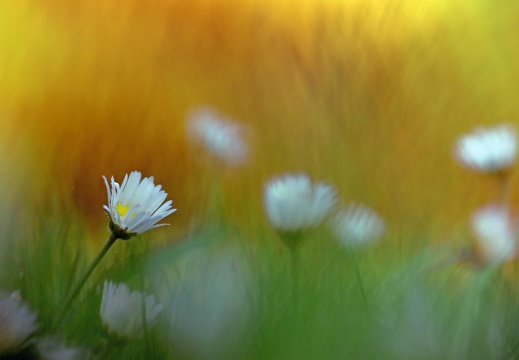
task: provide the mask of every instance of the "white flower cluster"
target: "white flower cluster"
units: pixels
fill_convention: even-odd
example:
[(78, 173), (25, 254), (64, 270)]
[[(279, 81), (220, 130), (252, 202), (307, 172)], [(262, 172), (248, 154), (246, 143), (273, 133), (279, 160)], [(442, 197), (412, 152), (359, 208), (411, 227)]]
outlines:
[(471, 228), (477, 242), (480, 255), (486, 263), (499, 263), (515, 256), (515, 244), (517, 236), (516, 225), (506, 204), (507, 196), (507, 175), (514, 165), (516, 160), (518, 147), (518, 138), (516, 129), (510, 124), (502, 124), (492, 127), (478, 127), (470, 133), (459, 138), (456, 144), (454, 152), (455, 157), (460, 164), (472, 170), (493, 175), (498, 174), (501, 181), (501, 194), (500, 203), (488, 205), (475, 211), (471, 219)]
[(104, 205), (104, 209), (108, 213), (113, 224), (117, 227), (115, 230), (121, 238), (125, 239), (129, 238), (133, 234), (139, 234), (160, 226), (169, 225), (167, 224), (155, 224), (159, 221), (176, 211), (176, 209), (171, 209), (172, 201), (168, 200), (167, 202), (163, 203), (168, 194), (162, 189), (161, 185), (154, 185), (154, 178), (152, 177), (141, 179), (141, 173), (136, 170), (125, 176), (121, 186), (111, 178), (111, 190), (106, 177), (103, 176), (107, 191), (108, 201), (108, 205)]
[[(337, 201), (336, 190), (331, 186), (322, 182), (313, 185), (307, 175), (301, 174), (287, 175), (270, 180), (264, 188), (264, 205), (267, 216), (273, 228), (285, 234), (298, 234), (318, 226), (325, 218), (329, 216)], [(375, 241), (382, 235), (385, 230), (384, 221), (373, 211), (362, 205), (352, 205), (337, 211), (329, 223), (334, 233), (341, 243), (358, 245)]]
[(510, 169), (514, 164), (517, 156), (518, 142), (517, 133), (514, 127), (508, 124), (504, 124), (493, 127), (478, 127), (474, 131), (459, 138), (456, 144), (454, 152), (455, 157), (461, 165), (473, 170), (488, 173), (494, 173), (504, 171)]
[(102, 300), (100, 310), (100, 314), (103, 324), (109, 332), (121, 337), (134, 338), (143, 334), (143, 323), (141, 307), (141, 303), (144, 298), (146, 313), (146, 321), (148, 325), (152, 325), (155, 321), (162, 309), (162, 305), (157, 303), (153, 295), (146, 296), (142, 293), (138, 291), (131, 291), (127, 285), (123, 284), (115, 284), (111, 282), (105, 281), (103, 289)]

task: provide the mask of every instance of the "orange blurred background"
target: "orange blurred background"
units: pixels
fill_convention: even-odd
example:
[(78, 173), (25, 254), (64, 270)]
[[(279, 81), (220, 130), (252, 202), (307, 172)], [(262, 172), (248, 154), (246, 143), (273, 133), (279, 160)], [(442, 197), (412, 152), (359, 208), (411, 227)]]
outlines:
[(455, 138), (476, 126), (518, 120), (519, 76), (519, 4), (478, 0), (431, 0), (419, 2), (408, 0), (212, 0), (3, 0), (0, 4), (0, 143), (3, 199), (40, 212), (54, 196), (87, 220), (91, 227), (106, 229), (102, 206), (107, 199), (101, 175), (113, 176), (119, 181), (132, 169), (154, 176), (171, 196), (178, 211), (169, 221), (178, 229), (185, 229), (197, 208), (203, 207), (216, 175), (192, 154), (185, 136), (185, 114), (196, 106), (212, 106), (228, 116), (251, 126), (252, 161), (242, 168), (221, 169), (227, 220), (254, 229), (266, 225), (261, 204), (262, 186), (269, 177), (292, 171), (306, 171), (316, 180), (326, 180), (337, 187), (344, 201), (362, 201), (382, 214), (392, 231), (436, 229), (442, 233), (464, 225), (471, 211), (493, 198), (492, 182), (460, 169), (451, 156)]

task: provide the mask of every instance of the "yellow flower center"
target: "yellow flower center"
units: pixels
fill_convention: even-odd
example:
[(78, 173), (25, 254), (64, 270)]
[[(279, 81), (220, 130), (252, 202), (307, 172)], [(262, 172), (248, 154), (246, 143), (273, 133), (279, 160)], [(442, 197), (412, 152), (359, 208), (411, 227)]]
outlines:
[[(130, 207), (128, 206), (123, 205), (121, 204), (117, 204), (115, 208), (123, 219)], [(132, 214), (132, 217), (136, 215), (134, 214)]]

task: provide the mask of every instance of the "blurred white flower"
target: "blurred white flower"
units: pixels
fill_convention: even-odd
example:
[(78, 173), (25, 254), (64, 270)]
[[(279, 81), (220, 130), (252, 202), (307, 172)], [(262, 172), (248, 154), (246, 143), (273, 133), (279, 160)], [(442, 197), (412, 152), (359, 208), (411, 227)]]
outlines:
[(318, 226), (328, 214), (336, 202), (336, 190), (331, 186), (321, 182), (313, 185), (307, 175), (301, 174), (296, 175), (287, 175), (270, 180), (266, 185), (264, 189), (264, 205), (267, 216), (274, 229), (286, 232), (300, 232)]
[(344, 245), (359, 245), (371, 243), (379, 239), (383, 234), (385, 230), (385, 225), (383, 220), (380, 216), (370, 209), (362, 205), (357, 205), (353, 204), (345, 208), (340, 209), (332, 218), (330, 222), (333, 231), (338, 240)]
[(515, 225), (507, 208), (497, 205), (491, 204), (478, 210), (472, 215), (471, 222), (472, 230), (475, 236), (482, 254), (486, 261), (495, 263), (501, 262), (514, 256), (515, 254), (515, 243), (517, 234)]
[(162, 189), (161, 185), (154, 185), (154, 178), (152, 177), (141, 179), (141, 172), (134, 171), (126, 175), (121, 186), (111, 177), (111, 190), (108, 184), (107, 178), (103, 176), (107, 190), (108, 204), (103, 206), (105, 210), (109, 215), (111, 220), (111, 230), (120, 238), (125, 240), (136, 234), (142, 233), (154, 228), (169, 224), (155, 224), (177, 210), (171, 208), (172, 201), (168, 200), (167, 202), (163, 203), (168, 194)]
[(59, 340), (48, 337), (45, 337), (37, 340), (36, 345), (39, 355), (42, 360), (85, 360), (90, 358), (88, 351), (84, 349), (67, 347)]
[(399, 296), (397, 302), (393, 303), (384, 304), (382, 315), (380, 320), (385, 329), (381, 338), (381, 343), (387, 342), (389, 346), (389, 354), (388, 358), (417, 360), (422, 359), (445, 359), (446, 355), (445, 346), (446, 340), (442, 331), (440, 318), (440, 314), (428, 291), (419, 284), (413, 284), (405, 289), (400, 289), (402, 286), (402, 279), (398, 284), (391, 289), (391, 291), (404, 291), (403, 296)]
[(13, 349), (18, 346), (34, 332), (39, 327), (36, 323), (36, 316), (27, 305), (23, 303), (21, 298), (18, 292), (15, 292), (10, 295), (0, 294), (0, 354)]
[[(103, 291), (100, 314), (103, 324), (110, 332), (122, 337), (139, 337), (143, 332), (143, 326), (141, 306), (141, 302), (143, 299), (143, 294), (138, 291), (131, 292), (128, 286), (124, 284), (116, 284), (105, 281)], [(152, 325), (160, 311), (162, 310), (162, 305), (157, 303), (153, 295), (145, 296), (146, 320), (148, 325)]]
[(474, 131), (459, 138), (456, 144), (454, 154), (459, 163), (464, 166), (477, 171), (494, 173), (506, 170), (512, 167), (516, 159), (518, 143), (517, 142), (517, 133), (514, 127), (508, 124), (505, 124), (487, 128), (483, 127), (476, 128)]
[(248, 154), (248, 148), (245, 142), (244, 137), (247, 127), (232, 121), (219, 114), (214, 110), (209, 108), (200, 108), (191, 112), (187, 118), (187, 132), (188, 136), (192, 141), (201, 145), (212, 155), (232, 165), (238, 165), (242, 164), (246, 161)]
[(171, 335), (171, 340), (179, 354), (179, 358), (216, 359), (226, 359), (239, 358), (240, 348), (250, 335), (250, 327), (252, 319), (251, 306), (254, 298), (250, 293), (255, 287), (253, 283), (253, 276), (248, 276), (251, 272), (249, 268), (250, 264), (244, 256), (238, 249), (226, 247), (224, 252), (214, 250), (197, 254), (184, 261), (185, 266), (176, 267), (180, 280), (178, 285), (172, 293), (172, 297), (167, 309), (171, 317), (171, 323), (167, 330)]
[(507, 343), (507, 316), (503, 314), (499, 312), (492, 314), (487, 327), (487, 342), (489, 346), (490, 353), (490, 357), (496, 359), (503, 358), (503, 354), (509, 353), (509, 347)]

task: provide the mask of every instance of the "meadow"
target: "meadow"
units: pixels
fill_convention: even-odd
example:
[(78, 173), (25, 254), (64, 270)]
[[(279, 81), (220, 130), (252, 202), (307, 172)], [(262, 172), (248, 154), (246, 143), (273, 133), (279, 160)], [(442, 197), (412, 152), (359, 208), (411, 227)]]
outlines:
[[(460, 167), (452, 153), (457, 139), (475, 127), (518, 122), (519, 70), (519, 6), (511, 1), (461, 0), (384, 0), (266, 1), (238, 0), (107, 0), (103, 1), (4, 0), (0, 7), (0, 295), (13, 293), (36, 314), (37, 327), (20, 346), (0, 354), (3, 358), (199, 359), (519, 359), (519, 310), (515, 253), (496, 264), (480, 260), (481, 250), (469, 222), (474, 211), (495, 200), (502, 190), (495, 178)], [(264, 188), (273, 177), (301, 173), (334, 186), (338, 206), (356, 201), (376, 211), (385, 222), (385, 232), (376, 243), (356, 248), (341, 245), (326, 221), (306, 232), (298, 254), (296, 276), (291, 252), (265, 214)], [(62, 320), (58, 320), (68, 294), (109, 237), (106, 191), (102, 176), (121, 182), (125, 174), (137, 169), (163, 186), (177, 211), (161, 221), (171, 224), (115, 243), (89, 277)], [(133, 290), (152, 295), (163, 309), (137, 336), (116, 337), (102, 321), (100, 311), (105, 280), (127, 284)], [(248, 151), (243, 162), (232, 164), (192, 141), (188, 133), (188, 117), (199, 108), (208, 108), (240, 125)], [(511, 170), (507, 200), (513, 210), (517, 200), (517, 178)], [(46, 354), (37, 343), (43, 338), (53, 338)], [(0, 339), (10, 336), (0, 328)]]

